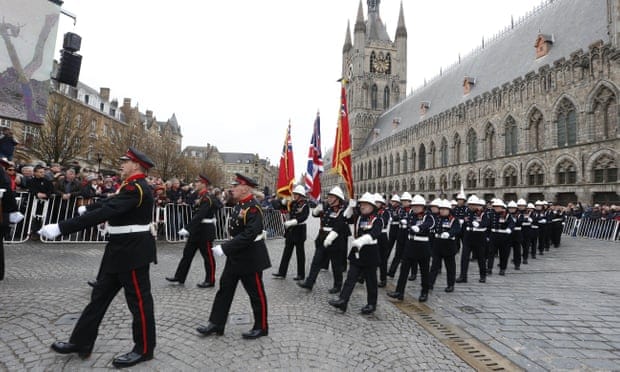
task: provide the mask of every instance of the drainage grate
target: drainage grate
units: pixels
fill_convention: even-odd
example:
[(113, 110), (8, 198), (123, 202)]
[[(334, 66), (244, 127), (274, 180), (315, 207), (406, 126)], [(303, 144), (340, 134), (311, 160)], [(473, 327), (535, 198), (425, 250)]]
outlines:
[[(432, 309), (423, 303), (414, 302), (407, 296), (405, 301), (399, 302), (392, 302), (396, 307), (413, 319), (426, 330), (448, 347), (465, 362), (478, 371), (522, 371), (522, 369), (500, 354), (485, 344), (481, 342), (460, 328), (453, 325), (448, 322), (440, 316), (433, 313)], [(460, 309), (465, 312), (473, 310), (473, 314), (481, 311), (470, 306), (464, 306)]]

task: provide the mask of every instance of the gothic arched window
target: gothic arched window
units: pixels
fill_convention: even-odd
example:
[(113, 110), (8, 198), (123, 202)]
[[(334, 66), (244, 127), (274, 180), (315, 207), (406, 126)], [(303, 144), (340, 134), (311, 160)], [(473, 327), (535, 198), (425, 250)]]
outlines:
[(426, 152), (424, 144), (422, 144), (420, 145), (419, 154), (419, 159), (418, 170), (425, 170), (426, 168)]
[(517, 130), (518, 128), (516, 123), (513, 117), (509, 116), (506, 120), (505, 127), (505, 155), (513, 155), (517, 153), (518, 145), (518, 134)]
[(528, 120), (529, 128), (529, 151), (537, 151), (543, 149), (544, 140), (543, 115), (538, 109), (534, 109), (529, 116)]
[(429, 168), (431, 168), (431, 169), (436, 167), (436, 148), (434, 142), (431, 142), (430, 149), (430, 163)]
[(389, 87), (386, 86), (384, 89), (383, 106), (384, 110), (387, 110), (390, 106), (390, 92)]
[(517, 171), (515, 167), (511, 166), (505, 169), (503, 176), (504, 180), (504, 186), (510, 187), (518, 185), (517, 184)]
[(378, 101), (377, 103), (378, 97), (378, 88), (376, 84), (373, 84), (373, 85), (371, 89), (371, 108), (375, 110), (378, 108)]
[(564, 147), (574, 145), (576, 144), (576, 129), (577, 125), (576, 118), (576, 111), (575, 107), (571, 101), (565, 98), (560, 103), (557, 112), (557, 143), (558, 147)]
[(470, 129), (467, 135), (467, 146), (468, 162), (472, 162), (476, 161), (477, 157), (477, 137), (476, 133), (473, 129)]
[(484, 187), (487, 188), (495, 187), (496, 174), (495, 173), (491, 168), (487, 168), (484, 173), (483, 178)]
[(539, 186), (544, 184), (544, 171), (542, 167), (539, 163), (534, 163), (529, 167), (527, 171), (528, 181), (528, 185), (531, 186)]
[(461, 141), (460, 137), (458, 133), (456, 133), (454, 137), (454, 163), (456, 164), (460, 164), (461, 160)]
[(576, 168), (575, 164), (571, 161), (566, 159), (559, 164), (556, 170), (557, 184), (576, 184)]
[(597, 138), (601, 138), (606, 139), (612, 137), (618, 131), (618, 109), (617, 100), (615, 94), (606, 87), (601, 87), (595, 97), (593, 102), (594, 124), (594, 129)]
[(595, 162), (592, 170), (593, 174), (593, 183), (610, 183), (618, 181), (618, 169), (617, 165), (615, 161), (611, 156), (607, 155), (601, 155)]
[(490, 123), (488, 123), (485, 132), (485, 154), (484, 154), (486, 159), (493, 159), (494, 155), (494, 145), (495, 131), (493, 125)]
[(446, 139), (445, 136), (442, 140), (440, 150), (440, 156), (441, 166), (444, 167), (448, 165), (448, 144)]

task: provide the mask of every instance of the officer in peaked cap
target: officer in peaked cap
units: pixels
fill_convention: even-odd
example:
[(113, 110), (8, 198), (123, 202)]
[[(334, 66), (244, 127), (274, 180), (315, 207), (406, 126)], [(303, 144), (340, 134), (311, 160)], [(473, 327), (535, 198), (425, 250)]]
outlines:
[(96, 286), (93, 290), (90, 301), (79, 318), (68, 342), (54, 342), (51, 347), (55, 351), (62, 354), (75, 353), (84, 358), (90, 355), (97, 337), (99, 325), (103, 318), (108, 307), (122, 287), (133, 318), (132, 326), (134, 346), (131, 352), (115, 357), (112, 364), (116, 367), (127, 367), (153, 358), (156, 334), (149, 271), (150, 263), (156, 261), (156, 250), (155, 241), (151, 231), (152, 210), (154, 201), (146, 180), (146, 171), (155, 165), (144, 153), (130, 147), (126, 154), (121, 157), (120, 173), (124, 180), (115, 196), (87, 206), (79, 206), (77, 217), (41, 227), (40, 234), (49, 239), (53, 239), (62, 234), (70, 234), (107, 221), (110, 237), (104, 253)]
[(207, 326), (200, 326), (196, 329), (201, 335), (206, 336), (213, 334), (222, 335), (238, 282), (241, 281), (250, 298), (254, 316), (254, 326), (250, 331), (242, 334), (243, 338), (254, 339), (268, 335), (267, 304), (262, 276), (262, 271), (272, 266), (270, 260), (265, 242), (264, 220), (261, 206), (253, 196), (252, 189), (257, 186), (257, 182), (252, 179), (236, 172), (236, 178), (233, 184), (232, 195), (236, 202), (228, 221), (229, 231), (232, 238), (221, 245), (213, 246), (213, 253), (217, 256), (226, 256), (226, 263), (220, 279), (220, 287), (215, 297)]
[(216, 261), (212, 251), (213, 243), (216, 236), (216, 224), (217, 220), (215, 214), (222, 206), (220, 200), (209, 193), (210, 180), (205, 175), (199, 175), (196, 187), (198, 191), (197, 208), (188, 224), (179, 231), (179, 236), (188, 237), (181, 260), (173, 277), (166, 277), (166, 280), (183, 284), (187, 277), (193, 259), (198, 249), (203, 258), (205, 270), (205, 280), (197, 285), (200, 288), (209, 288), (214, 286), (215, 282)]

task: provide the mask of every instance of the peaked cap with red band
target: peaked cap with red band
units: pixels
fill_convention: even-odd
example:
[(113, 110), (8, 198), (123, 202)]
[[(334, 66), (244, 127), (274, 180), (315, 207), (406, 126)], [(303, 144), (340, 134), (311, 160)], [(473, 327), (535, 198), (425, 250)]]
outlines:
[(144, 168), (149, 169), (153, 167), (154, 163), (143, 153), (133, 147), (129, 147), (125, 155), (121, 156), (119, 160), (128, 161), (126, 160), (132, 161), (137, 163)]
[(199, 174), (198, 179), (195, 181), (201, 182), (208, 186), (209, 185), (211, 184), (210, 180), (204, 175), (203, 174)]
[(239, 184), (243, 185), (247, 185), (251, 187), (255, 187), (259, 184), (254, 180), (239, 173), (235, 173), (236, 177), (236, 179), (230, 184), (233, 185), (239, 185)]

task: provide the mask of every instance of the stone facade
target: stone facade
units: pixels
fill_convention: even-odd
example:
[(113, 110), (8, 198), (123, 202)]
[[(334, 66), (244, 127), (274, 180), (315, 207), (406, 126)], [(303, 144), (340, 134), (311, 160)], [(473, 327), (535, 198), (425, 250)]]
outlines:
[[(595, 0), (585, 12), (577, 0), (561, 0), (547, 3), (516, 26), (409, 96), (402, 102), (378, 116), (363, 145), (353, 149), (353, 161), (356, 195), (368, 191), (390, 194), (407, 191), (431, 198), (442, 195), (454, 197), (462, 183), (467, 193), (475, 193), (486, 198), (497, 197), (512, 200), (523, 197), (529, 200), (544, 199), (565, 203), (579, 200), (585, 203), (620, 201), (618, 176), (620, 127), (618, 103), (619, 96), (620, 51), (617, 44), (618, 0)], [(546, 55), (541, 55), (534, 47), (541, 38), (549, 41)], [(325, 191), (341, 179), (329, 177), (323, 182)], [(546, 29), (540, 30), (543, 18)]]

